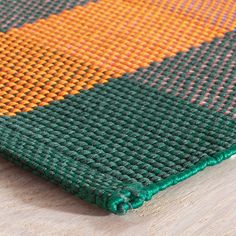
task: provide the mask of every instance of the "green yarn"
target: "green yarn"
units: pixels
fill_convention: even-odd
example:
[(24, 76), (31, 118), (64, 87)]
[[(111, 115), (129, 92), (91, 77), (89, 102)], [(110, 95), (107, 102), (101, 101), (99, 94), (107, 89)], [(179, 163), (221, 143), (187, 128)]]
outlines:
[(227, 32), (223, 38), (216, 38), (210, 43), (203, 43), (200, 47), (191, 49), (184, 53), (177, 53), (177, 55), (171, 58), (165, 58), (161, 63), (154, 62), (147, 68), (140, 68), (133, 74), (128, 74), (129, 78), (133, 76), (140, 81), (150, 85), (155, 89), (170, 93), (183, 99), (193, 102), (194, 98), (194, 103), (199, 104), (204, 101), (201, 105), (215, 110), (219, 110), (223, 113), (232, 116), (236, 113), (236, 108), (233, 104), (236, 94), (236, 86), (233, 85), (236, 77), (236, 52), (235, 48), (236, 36), (236, 32)]
[(96, 85), (94, 89), (82, 92), (78, 95), (68, 96), (64, 100), (53, 102), (49, 106), (39, 107), (31, 112), (18, 114), (14, 117), (0, 117), (0, 152), (8, 159), (60, 185), (66, 190), (85, 200), (117, 214), (123, 214), (129, 210), (139, 207), (156, 193), (187, 178), (208, 166), (213, 165), (236, 154), (235, 139), (236, 135), (235, 120), (222, 114), (188, 102), (169, 94), (155, 90), (149, 86), (125, 75), (123, 78), (110, 80), (106, 85)]
[(54, 1), (38, 0), (1, 0), (0, 3), (1, 9), (0, 7), (1, 23), (0, 28), (0, 32), (6, 32), (12, 28), (17, 28), (21, 27), (25, 24), (33, 23), (40, 19), (44, 19), (48, 18), (51, 14), (58, 14), (65, 10), (72, 9), (78, 5), (83, 6), (89, 2), (94, 2), (97, 0), (52, 0)]

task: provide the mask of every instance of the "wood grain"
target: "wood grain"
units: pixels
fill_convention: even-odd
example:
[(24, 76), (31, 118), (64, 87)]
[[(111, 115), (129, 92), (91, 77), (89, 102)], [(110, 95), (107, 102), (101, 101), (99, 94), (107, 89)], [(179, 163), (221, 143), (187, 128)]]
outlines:
[(23, 170), (0, 158), (0, 235), (12, 236), (19, 235), (29, 236), (46, 235), (69, 236), (116, 235), (165, 235), (188, 235), (199, 236), (203, 235), (220, 236), (224, 235), (228, 236), (232, 236), (236, 235), (236, 159), (231, 159), (217, 166), (209, 168), (205, 171), (200, 173), (189, 179), (160, 193), (151, 201), (147, 203), (141, 208), (131, 212), (124, 216), (117, 216), (106, 212), (93, 205), (88, 204), (63, 191), (58, 187), (28, 172)]

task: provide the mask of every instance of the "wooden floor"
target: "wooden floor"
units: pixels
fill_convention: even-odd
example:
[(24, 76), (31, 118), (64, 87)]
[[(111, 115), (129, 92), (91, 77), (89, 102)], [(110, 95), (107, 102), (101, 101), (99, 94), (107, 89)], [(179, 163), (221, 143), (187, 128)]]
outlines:
[(154, 235), (167, 236), (171, 235), (176, 236), (182, 235), (199, 236), (203, 235), (212, 236), (236, 236), (236, 158), (227, 161), (215, 167), (208, 168), (208, 170), (204, 171), (185, 181), (160, 193), (151, 201), (145, 204), (143, 207), (124, 216), (117, 216), (106, 212), (93, 205), (88, 204), (63, 191), (58, 187), (38, 177), (19, 168), (0, 158), (0, 235), (9, 236), (22, 235), (26, 236), (31, 235), (35, 236), (40, 235), (54, 235), (58, 236), (65, 235), (73, 236), (112, 235), (145, 236)]

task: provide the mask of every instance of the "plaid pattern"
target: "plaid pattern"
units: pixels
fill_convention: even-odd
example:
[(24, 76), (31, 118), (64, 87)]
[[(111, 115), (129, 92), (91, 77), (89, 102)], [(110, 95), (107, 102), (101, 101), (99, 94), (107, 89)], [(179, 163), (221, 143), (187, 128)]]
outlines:
[(0, 153), (9, 160), (60, 185), (66, 190), (85, 200), (117, 214), (123, 214), (129, 210), (140, 206), (158, 192), (189, 177), (208, 166), (213, 165), (236, 154), (235, 140), (236, 136), (236, 40), (235, 2), (219, 0), (207, 1), (174, 0), (154, 1), (121, 0), (79, 1), (72, 0), (42, 1), (10, 1), (5, 1), (1, 10), (2, 19), (0, 36)]

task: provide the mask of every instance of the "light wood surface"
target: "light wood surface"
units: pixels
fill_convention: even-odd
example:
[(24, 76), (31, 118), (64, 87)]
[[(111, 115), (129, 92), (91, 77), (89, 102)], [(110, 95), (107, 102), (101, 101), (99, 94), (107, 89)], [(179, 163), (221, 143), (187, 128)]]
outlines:
[(46, 235), (67, 236), (118, 235), (139, 236), (156, 235), (167, 236), (171, 235), (176, 236), (182, 235), (199, 236), (203, 235), (212, 236), (220, 236), (224, 235), (231, 236), (236, 236), (236, 158), (231, 159), (224, 162), (217, 166), (209, 168), (189, 179), (158, 194), (153, 200), (147, 203), (141, 208), (131, 212), (124, 216), (117, 216), (106, 212), (93, 205), (88, 204), (63, 191), (58, 187), (46, 181), (41, 178), (19, 168), (4, 160), (0, 156), (0, 235), (12, 236), (19, 235), (29, 236)]

